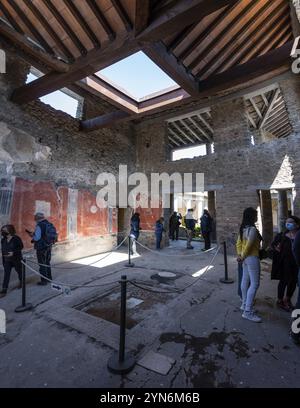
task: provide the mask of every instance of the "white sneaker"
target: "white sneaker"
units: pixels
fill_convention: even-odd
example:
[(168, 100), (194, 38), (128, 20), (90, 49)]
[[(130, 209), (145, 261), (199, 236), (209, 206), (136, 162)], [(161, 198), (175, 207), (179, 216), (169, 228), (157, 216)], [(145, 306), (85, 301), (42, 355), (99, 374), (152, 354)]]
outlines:
[(258, 323), (262, 321), (262, 319), (253, 312), (248, 312), (244, 311), (244, 313), (242, 315), (243, 318), (251, 321), (254, 322)]

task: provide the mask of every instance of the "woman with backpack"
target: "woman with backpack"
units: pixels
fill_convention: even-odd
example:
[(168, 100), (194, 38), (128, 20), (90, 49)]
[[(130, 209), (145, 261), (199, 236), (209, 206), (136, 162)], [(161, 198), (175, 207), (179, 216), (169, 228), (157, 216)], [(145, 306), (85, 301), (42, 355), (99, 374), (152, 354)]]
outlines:
[(253, 306), (255, 297), (260, 281), (260, 259), (259, 257), (260, 245), (262, 238), (255, 225), (257, 221), (257, 212), (254, 208), (250, 207), (244, 210), (243, 217), (236, 246), (238, 259), (237, 257), (238, 262), (242, 262), (243, 272), (241, 285), (242, 297), (242, 304), (241, 309), (243, 312), (242, 317), (253, 322), (261, 322), (261, 318), (254, 313)]
[(278, 295), (277, 306), (282, 309), (288, 312), (293, 311), (293, 306), (291, 302), (291, 299), (296, 289), (298, 274), (298, 267), (293, 252), (293, 244), (296, 236), (300, 228), (300, 219), (294, 216), (289, 216), (286, 221), (284, 231), (276, 235), (271, 245), (273, 252), (273, 258), (271, 275), (271, 279), (279, 280), (277, 292)]
[(20, 237), (16, 235), (16, 231), (14, 225), (9, 224), (2, 227), (1, 230), (2, 239), (1, 240), (1, 246), (3, 263), (4, 271), (4, 278), (2, 287), (2, 291), (0, 292), (0, 296), (4, 297), (7, 293), (12, 269), (14, 268), (18, 275), (19, 280), (19, 284), (18, 288), (21, 288), (22, 272), (22, 255), (23, 243)]

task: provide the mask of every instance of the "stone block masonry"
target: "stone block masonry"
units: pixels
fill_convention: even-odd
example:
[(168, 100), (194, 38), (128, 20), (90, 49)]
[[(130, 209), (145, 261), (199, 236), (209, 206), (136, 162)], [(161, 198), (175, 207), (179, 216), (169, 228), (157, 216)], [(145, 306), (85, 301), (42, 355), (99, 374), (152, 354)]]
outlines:
[(243, 112), (243, 102), (241, 98), (211, 107), (212, 120), (214, 131), (214, 154), (190, 159), (184, 159), (174, 162), (170, 160), (167, 143), (165, 123), (157, 119), (156, 123), (144, 121), (136, 127), (137, 159), (137, 167), (139, 171), (152, 172), (181, 172), (204, 173), (205, 181), (205, 191), (216, 191), (216, 215), (217, 237), (219, 242), (226, 240), (229, 244), (229, 250), (233, 252), (243, 210), (247, 207), (252, 206), (256, 209), (260, 204), (258, 190), (285, 189), (294, 189), (294, 213), (300, 216), (300, 159), (298, 153), (300, 149), (300, 134), (299, 130), (300, 116), (300, 89), (298, 84), (299, 80), (292, 73), (284, 78), (279, 84), (284, 95), (287, 108), (294, 131), (288, 138), (274, 139), (252, 146), (250, 139), (250, 133)]

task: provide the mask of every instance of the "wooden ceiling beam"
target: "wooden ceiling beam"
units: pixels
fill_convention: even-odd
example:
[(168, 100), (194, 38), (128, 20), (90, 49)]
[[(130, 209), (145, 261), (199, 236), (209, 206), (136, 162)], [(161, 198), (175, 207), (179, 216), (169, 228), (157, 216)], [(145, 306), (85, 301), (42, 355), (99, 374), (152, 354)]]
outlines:
[(109, 127), (115, 125), (120, 122), (123, 122), (125, 118), (126, 119), (127, 119), (132, 116), (132, 115), (127, 112), (126, 112), (119, 110), (120, 111), (116, 111), (105, 114), (101, 116), (83, 121), (80, 122), (80, 129), (86, 131), (91, 131), (95, 130), (95, 128), (99, 129), (100, 128)]
[(176, 127), (175, 128), (181, 135), (192, 143), (195, 143), (194, 139), (181, 129), (177, 124), (178, 123), (172, 122), (172, 126)]
[(35, 17), (43, 26), (46, 31), (47, 31), (48, 35), (52, 38), (56, 45), (61, 51), (69, 60), (73, 62), (74, 60), (74, 56), (55, 31), (44, 16), (31, 0), (24, 0), (26, 6), (30, 9), (32, 13)]
[(119, 17), (123, 23), (125, 27), (128, 32), (132, 30), (133, 28), (132, 22), (131, 21), (126, 11), (120, 1), (121, 0), (111, 0), (112, 3)]
[(235, 2), (233, 5), (229, 5), (225, 8), (221, 12), (206, 28), (206, 29), (201, 32), (178, 56), (178, 60), (183, 60), (189, 56), (202, 42), (204, 39), (211, 35), (211, 34), (228, 15), (233, 11), (236, 6)]
[[(239, 43), (234, 52), (227, 57), (222, 63), (222, 66), (217, 68), (210, 72), (210, 76), (218, 73), (229, 67), (230, 65), (234, 64), (238, 65), (236, 61), (238, 57), (240, 61), (240, 54), (242, 60), (249, 50), (247, 45), (251, 44), (251, 49), (257, 45), (266, 35), (267, 30), (282, 21), (282, 19), (286, 17), (286, 13), (287, 9), (286, 5), (279, 4), (267, 17), (267, 18), (258, 25), (243, 41)], [(260, 33), (258, 37), (256, 39), (257, 33)], [(241, 55), (240, 53), (244, 49)]]
[(277, 99), (280, 93), (280, 89), (278, 88), (275, 92), (266, 111), (264, 114), (264, 116), (259, 124), (259, 129), (261, 129), (267, 121)]
[(192, 96), (198, 97), (199, 92), (198, 81), (190, 74), (186, 70), (183, 66), (179, 64), (176, 58), (172, 53), (168, 53), (165, 45), (161, 42), (156, 42), (143, 48), (144, 53), (150, 58), (165, 72), (179, 85), (187, 92)]
[(106, 18), (100, 9), (95, 0), (86, 0), (89, 7), (92, 11), (98, 20), (104, 30), (111, 41), (115, 39), (116, 35), (116, 34), (112, 28), (111, 27)]
[(81, 54), (81, 55), (85, 55), (87, 54), (87, 50), (83, 44), (70, 26), (60, 13), (52, 2), (52, 0), (43, 0), (44, 3), (47, 8), (66, 33), (70, 38), (74, 44)]
[(17, 23), (15, 19), (11, 14), (5, 5), (0, 1), (0, 9), (7, 20), (12, 27), (19, 33), (24, 35), (25, 34), (23, 30), (19, 24)]
[(137, 35), (141, 32), (147, 28), (149, 20), (150, 10), (150, 0), (135, 0), (135, 20), (134, 27), (135, 35)]
[(29, 55), (35, 58), (48, 67), (53, 70), (57, 72), (68, 72), (70, 66), (63, 62), (48, 54), (41, 48), (35, 45), (23, 35), (19, 33), (10, 27), (2, 21), (0, 21), (0, 34), (7, 39), (12, 43), (23, 50)]
[(183, 140), (177, 133), (173, 131), (169, 125), (168, 127), (168, 132), (172, 134), (170, 135), (174, 135), (172, 136), (178, 139), (176, 140), (179, 140), (182, 145), (186, 145), (186, 141)]
[(57, 73), (51, 72), (36, 80), (19, 88), (14, 91), (11, 98), (14, 102), (22, 104), (38, 98), (67, 86), (100, 70), (139, 50), (140, 47), (136, 41), (127, 33), (126, 35), (118, 37), (115, 41), (103, 45), (101, 49), (93, 49), (85, 56), (80, 57), (75, 63), (71, 65), (69, 71), (66, 73)]
[(201, 52), (197, 53), (197, 57), (189, 64), (188, 63), (188, 68), (191, 70), (195, 69), (209, 54), (224, 37), (225, 35), (229, 33), (232, 28), (241, 23), (247, 14), (251, 12), (253, 8), (257, 5), (260, 0), (253, 0), (244, 8), (243, 8), (241, 12), (236, 15), (233, 19), (219, 34), (214, 37), (211, 42), (207, 44)]
[(52, 48), (35, 27), (25, 13), (14, 0), (8, 0), (9, 5), (12, 7), (24, 24), (32, 34), (36, 41), (44, 48), (46, 52), (52, 55), (56, 55)]
[(83, 16), (79, 10), (76, 6), (76, 4), (71, 0), (63, 0), (67, 8), (76, 20), (78, 24), (79, 24), (81, 28), (92, 42), (94, 47), (98, 47), (98, 49), (101, 45), (100, 42), (94, 32), (90, 27), (90, 26), (85, 20)]
[(290, 52), (292, 48), (292, 40), (284, 44), (284, 45), (261, 56), (250, 60), (243, 64), (233, 67), (226, 71), (208, 78), (199, 82), (200, 95), (211, 95), (221, 90), (228, 89), (242, 83), (261, 75), (265, 74), (272, 70), (287, 64), (290, 60)]
[[(211, 57), (210, 61), (198, 72), (197, 71), (197, 76), (201, 77), (213, 67), (218, 61), (223, 59), (222, 58), (232, 46), (236, 47), (236, 45), (240, 43), (241, 39), (245, 36), (248, 38), (250, 29), (263, 14), (271, 7), (272, 3), (267, 1), (263, 6), (256, 11), (247, 22), (246, 24), (242, 25), (238, 31), (230, 38), (230, 40), (220, 47), (216, 56)], [(232, 54), (236, 51), (233, 49)]]
[(180, 120), (180, 122), (183, 126), (187, 128), (188, 130), (197, 140), (202, 141), (202, 140), (197, 134), (186, 121), (187, 120), (184, 119)]
[(178, 27), (185, 27), (197, 21), (199, 21), (206, 16), (230, 4), (235, 4), (240, 0), (181, 0), (172, 6), (164, 13), (151, 22), (147, 28), (138, 35), (137, 39), (144, 41), (158, 41), (171, 34), (178, 31)]
[(202, 134), (206, 139), (209, 143), (210, 142), (212, 141), (212, 137), (204, 131), (200, 125), (198, 125), (198, 124), (192, 117), (188, 117), (188, 119)]

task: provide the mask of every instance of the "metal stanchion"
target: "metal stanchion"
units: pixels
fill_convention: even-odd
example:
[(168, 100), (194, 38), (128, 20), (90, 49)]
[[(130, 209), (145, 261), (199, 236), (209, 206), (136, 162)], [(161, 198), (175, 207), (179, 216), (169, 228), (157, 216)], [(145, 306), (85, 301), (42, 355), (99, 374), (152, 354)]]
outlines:
[(126, 267), (134, 267), (134, 265), (131, 261), (131, 255), (132, 239), (130, 235), (128, 237), (128, 263), (125, 264)]
[(120, 333), (119, 352), (114, 354), (108, 361), (107, 366), (109, 371), (116, 374), (126, 374), (132, 370), (136, 362), (134, 358), (129, 355), (125, 355), (125, 347), (126, 325), (126, 302), (127, 280), (127, 276), (123, 275), (121, 278), (121, 296), (120, 319)]
[(22, 263), (22, 304), (15, 309), (15, 312), (23, 312), (29, 310), (31, 310), (33, 307), (34, 306), (30, 303), (26, 303), (26, 260), (23, 260), (24, 263)]
[(220, 279), (220, 282), (223, 283), (230, 284), (234, 282), (234, 280), (228, 278), (228, 270), (227, 253), (227, 248), (226, 243), (224, 240), (223, 246), (224, 258), (225, 276), (225, 277)]

